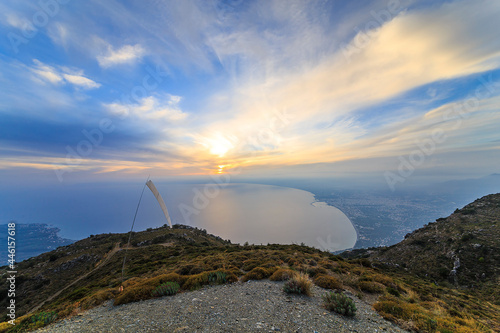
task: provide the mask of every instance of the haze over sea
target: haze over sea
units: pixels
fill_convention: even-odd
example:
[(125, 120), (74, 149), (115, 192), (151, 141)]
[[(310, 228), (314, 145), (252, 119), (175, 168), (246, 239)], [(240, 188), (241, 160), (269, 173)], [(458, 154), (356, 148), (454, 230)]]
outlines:
[[(335, 251), (353, 247), (357, 239), (356, 231), (347, 217), (337, 208), (316, 202), (312, 193), (296, 189), (276, 186), (252, 184), (196, 184), (156, 183), (157, 188), (162, 195), (169, 210), (173, 223), (195, 226), (233, 242), (256, 244), (279, 243), (283, 244), (302, 243), (325, 250)], [(20, 223), (45, 223), (60, 227), (60, 237), (75, 239), (87, 237), (91, 234), (125, 232), (129, 232), (142, 187), (141, 183), (112, 183), (110, 184), (80, 184), (57, 187), (48, 191), (44, 189), (34, 189), (10, 188), (1, 190), (0, 223), (16, 220)], [(137, 231), (166, 224), (166, 220), (155, 198), (146, 187), (133, 230)]]

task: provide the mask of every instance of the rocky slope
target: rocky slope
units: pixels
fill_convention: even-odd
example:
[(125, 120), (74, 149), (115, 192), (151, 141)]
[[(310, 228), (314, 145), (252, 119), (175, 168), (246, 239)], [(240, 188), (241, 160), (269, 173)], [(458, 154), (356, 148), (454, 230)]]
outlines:
[(393, 246), (386, 248), (379, 248), (367, 253), (374, 262), (402, 268), (406, 271), (428, 279), (438, 284), (454, 286), (482, 296), (500, 305), (500, 256), (500, 194), (492, 194), (479, 199), (461, 209), (457, 209), (453, 214), (446, 218), (442, 218), (419, 229), (407, 235), (403, 241)]

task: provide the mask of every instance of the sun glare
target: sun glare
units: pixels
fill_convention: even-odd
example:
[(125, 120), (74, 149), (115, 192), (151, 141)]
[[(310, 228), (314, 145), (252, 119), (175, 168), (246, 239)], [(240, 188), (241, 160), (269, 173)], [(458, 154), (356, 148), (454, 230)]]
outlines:
[(214, 155), (216, 155), (219, 157), (224, 157), (229, 150), (234, 147), (232, 143), (226, 138), (221, 135), (217, 135), (216, 137), (211, 139), (207, 139), (206, 142), (205, 146), (209, 148), (209, 152)]

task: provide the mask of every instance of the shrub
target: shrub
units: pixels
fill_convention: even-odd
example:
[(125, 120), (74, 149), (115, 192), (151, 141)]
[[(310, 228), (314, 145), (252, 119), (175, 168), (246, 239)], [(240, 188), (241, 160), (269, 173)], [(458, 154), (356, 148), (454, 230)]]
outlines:
[(317, 262), (313, 259), (310, 259), (308, 262), (309, 265), (312, 266), (317, 266)]
[(189, 275), (193, 275), (198, 274), (204, 272), (208, 270), (210, 270), (210, 268), (205, 265), (201, 264), (197, 265), (196, 265), (190, 269), (189, 274)]
[(330, 311), (333, 311), (342, 315), (349, 316), (354, 316), (357, 310), (354, 301), (349, 297), (339, 292), (330, 292), (323, 295), (324, 307)]
[(227, 282), (227, 274), (224, 272), (220, 271), (216, 271), (214, 272), (210, 272), (208, 276), (208, 282), (212, 284), (222, 284)]
[(101, 304), (108, 300), (113, 298), (118, 292), (117, 288), (107, 288), (109, 289), (100, 290), (93, 294), (83, 299), (81, 303), (81, 307), (84, 309), (87, 309)]
[(190, 271), (196, 266), (192, 264), (187, 264), (182, 266), (176, 270), (176, 273), (182, 275), (189, 275)]
[(361, 265), (363, 267), (371, 267), (371, 261), (369, 259), (365, 258), (362, 258), (358, 259), (354, 259), (350, 261), (352, 263)]
[(408, 320), (412, 318), (415, 313), (420, 313), (421, 311), (418, 306), (414, 304), (404, 303), (397, 301), (387, 299), (389, 300), (381, 300), (374, 304), (373, 308), (386, 319), (393, 321), (395, 321), (396, 318), (404, 320)]
[(474, 234), (469, 233), (465, 234), (461, 237), (461, 241), (464, 242), (466, 242), (474, 238), (476, 236), (472, 235)]
[(179, 291), (180, 287), (178, 283), (176, 282), (166, 282), (156, 287), (151, 293), (152, 296), (155, 297), (167, 296), (174, 295)]
[(211, 284), (220, 284), (229, 282), (230, 283), (234, 282), (238, 280), (237, 276), (230, 272), (222, 271), (212, 271), (210, 272), (205, 272), (191, 276), (186, 280), (182, 286), (182, 289), (188, 290), (192, 290), (197, 289), (204, 285)]
[(128, 289), (127, 289), (115, 299), (114, 304), (115, 306), (141, 300), (147, 299), (151, 297), (151, 293), (154, 287), (146, 283), (142, 283)]
[[(190, 276), (186, 276), (180, 275), (176, 273), (170, 273), (166, 274), (163, 274), (147, 279), (139, 284), (143, 285), (147, 285), (152, 287), (153, 288), (165, 282), (176, 282), (180, 285), (184, 285), (183, 284), (189, 277)], [(125, 286), (126, 280), (124, 284), (125, 290), (127, 290), (127, 287)]]
[(250, 259), (243, 262), (243, 264), (242, 269), (245, 271), (250, 271), (259, 266), (260, 262), (259, 260), (254, 259)]
[(155, 287), (165, 282), (170, 282), (168, 281), (176, 282), (180, 285), (183, 285), (190, 277), (180, 275), (176, 273), (165, 274), (159, 275), (155, 277), (140, 281), (130, 279), (133, 280), (129, 283), (130, 280), (125, 281), (124, 284), (125, 289), (115, 300), (114, 305), (118, 305), (151, 298), (151, 294)]
[(317, 286), (327, 289), (341, 289), (342, 285), (340, 281), (338, 281), (335, 277), (321, 274), (315, 277), (314, 282)]
[(312, 282), (308, 275), (303, 273), (300, 273), (293, 276), (292, 278), (285, 282), (283, 289), (286, 293), (303, 294), (308, 296), (312, 296), (311, 295)]
[(297, 273), (294, 271), (293, 270), (280, 268), (273, 273), (269, 279), (272, 281), (283, 281), (291, 279)]
[(36, 314), (31, 317), (31, 322), (34, 323), (41, 322), (45, 325), (47, 325), (57, 319), (57, 314), (53, 311), (50, 312), (43, 312)]
[(380, 283), (388, 287), (397, 288), (397, 286), (393, 279), (387, 276), (379, 274), (377, 274), (373, 276), (373, 281)]
[(320, 261), (319, 261), (318, 265), (326, 269), (328, 269), (332, 270), (338, 266), (339, 265), (335, 262), (333, 262), (326, 260), (322, 260)]
[(249, 280), (260, 280), (269, 277), (272, 273), (267, 269), (260, 267), (256, 267), (242, 277), (241, 282), (245, 282)]
[(401, 296), (400, 295), (400, 292), (396, 289), (391, 287), (388, 287), (387, 290), (388, 293), (397, 297)]
[(328, 273), (326, 269), (322, 267), (316, 267), (318, 266), (309, 268), (306, 270), (308, 274), (312, 277), (315, 277), (319, 275), (327, 275)]
[(359, 281), (358, 284), (358, 288), (363, 291), (365, 292), (372, 293), (383, 293), (384, 291), (384, 286), (378, 283), (370, 281)]

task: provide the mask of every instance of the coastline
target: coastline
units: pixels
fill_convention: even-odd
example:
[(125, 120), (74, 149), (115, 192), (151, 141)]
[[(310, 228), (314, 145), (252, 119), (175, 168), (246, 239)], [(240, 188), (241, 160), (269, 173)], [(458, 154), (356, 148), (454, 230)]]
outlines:
[[(339, 208), (331, 205), (323, 201), (316, 199), (316, 195), (314, 193), (310, 192), (313, 196), (315, 200), (310, 204), (316, 208), (332, 207), (338, 210), (347, 217), (352, 226), (355, 231), (356, 235), (356, 239), (354, 244), (352, 247), (340, 250), (334, 251), (331, 253), (339, 253), (350, 250), (355, 249), (356, 245), (358, 242), (359, 237), (360, 233), (357, 227), (347, 215)], [(315, 205), (315, 203), (321, 203), (321, 205)]]

